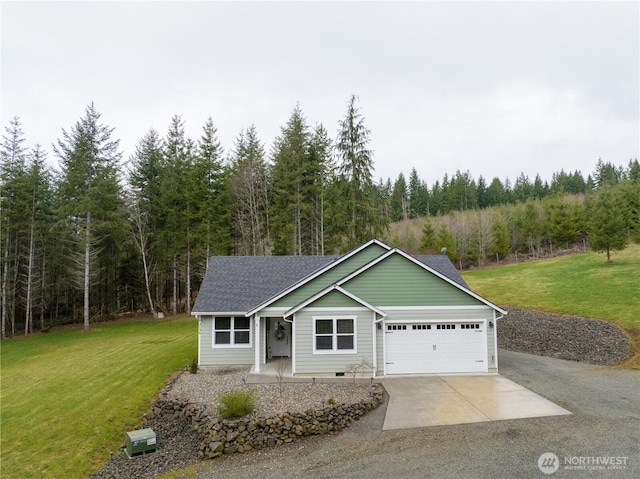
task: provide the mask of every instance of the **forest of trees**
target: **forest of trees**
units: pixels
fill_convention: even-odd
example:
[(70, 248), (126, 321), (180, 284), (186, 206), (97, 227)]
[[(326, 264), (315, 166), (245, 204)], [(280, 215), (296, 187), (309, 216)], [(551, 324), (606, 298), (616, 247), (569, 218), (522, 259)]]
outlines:
[[(186, 138), (182, 117), (174, 116), (166, 134), (151, 130), (140, 139), (132, 156), (124, 159), (112, 127), (103, 124), (94, 105), (89, 104), (78, 122), (63, 131), (49, 153), (40, 145), (29, 147), (18, 116), (6, 124), (0, 147), (0, 309), (2, 338), (73, 322), (90, 323), (137, 311), (176, 313), (190, 311), (210, 255), (317, 255), (342, 253), (376, 236), (400, 244), (413, 252), (445, 252), (460, 266), (517, 253), (537, 255), (545, 248), (556, 248), (587, 240), (591, 249), (607, 252), (621, 248), (630, 240), (640, 241), (640, 166), (636, 159), (621, 167), (599, 159), (592, 174), (557, 172), (549, 182), (520, 175), (513, 183), (509, 180), (476, 178), (460, 170), (429, 185), (412, 169), (408, 177), (375, 181), (370, 136), (356, 96), (351, 96), (334, 138), (322, 124), (310, 126), (298, 104), (267, 151), (254, 125), (242, 130), (229, 150), (222, 149), (213, 120), (208, 118), (198, 139)], [(390, 223), (420, 217), (422, 230), (410, 238), (389, 231)], [(57, 161), (58, 168), (51, 168), (49, 155)]]

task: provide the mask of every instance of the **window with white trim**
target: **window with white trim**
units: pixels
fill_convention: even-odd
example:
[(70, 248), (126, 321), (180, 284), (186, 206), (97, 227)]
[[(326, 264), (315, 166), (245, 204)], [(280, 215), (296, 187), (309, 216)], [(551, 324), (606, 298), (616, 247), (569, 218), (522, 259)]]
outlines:
[(244, 317), (224, 317), (215, 317), (213, 323), (213, 347), (251, 347), (251, 323), (250, 318)]
[(313, 352), (319, 354), (329, 354), (356, 353), (356, 317), (313, 317), (314, 325)]

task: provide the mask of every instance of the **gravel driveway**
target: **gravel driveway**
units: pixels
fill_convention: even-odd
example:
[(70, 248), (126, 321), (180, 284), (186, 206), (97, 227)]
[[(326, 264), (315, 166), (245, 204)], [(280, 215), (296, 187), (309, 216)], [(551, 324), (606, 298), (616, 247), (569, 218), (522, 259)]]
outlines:
[[(226, 457), (207, 463), (197, 475), (197, 479), (250, 478), (361, 478), (388, 477), (411, 478), (538, 478), (542, 477), (579, 478), (587, 477), (610, 478), (640, 477), (640, 372), (604, 367), (501, 350), (500, 355), (500, 373), (570, 411), (572, 415), (381, 432), (386, 405), (380, 407), (339, 434), (309, 438), (286, 446)], [(558, 456), (561, 465), (555, 474), (545, 475), (538, 468), (538, 459), (544, 452), (551, 452)], [(609, 470), (587, 465), (587, 461), (612, 456), (627, 464), (624, 469)], [(587, 470), (565, 469), (565, 457), (577, 468), (582, 463)]]

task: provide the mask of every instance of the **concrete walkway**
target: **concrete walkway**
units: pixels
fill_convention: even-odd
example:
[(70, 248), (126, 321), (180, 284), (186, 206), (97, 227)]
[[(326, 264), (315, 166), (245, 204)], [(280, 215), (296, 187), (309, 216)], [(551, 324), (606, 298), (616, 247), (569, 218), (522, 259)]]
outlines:
[(511, 419), (550, 416), (571, 414), (570, 412), (510, 380), (497, 374), (482, 375), (412, 376), (385, 378), (382, 383), (390, 397), (382, 430), (405, 429)]

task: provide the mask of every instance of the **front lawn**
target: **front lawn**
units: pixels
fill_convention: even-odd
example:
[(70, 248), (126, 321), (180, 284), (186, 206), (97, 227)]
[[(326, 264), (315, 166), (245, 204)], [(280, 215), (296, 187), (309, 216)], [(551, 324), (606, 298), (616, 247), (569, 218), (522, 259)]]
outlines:
[(124, 432), (134, 429), (149, 406), (149, 402), (174, 372), (189, 364), (197, 352), (197, 321), (191, 318), (154, 320), (94, 325), (89, 333), (74, 329), (3, 341), (1, 355), (1, 464), (0, 477), (5, 478), (83, 478), (99, 467), (124, 441)]
[[(612, 253), (613, 264), (605, 264), (606, 255), (589, 252), (555, 258), (488, 268), (464, 273), (464, 278), (473, 290), (494, 303), (505, 307), (512, 306), (570, 315), (608, 320), (617, 324), (627, 331), (635, 340), (637, 351), (640, 343), (640, 245), (630, 245), (624, 251)], [(628, 366), (639, 367), (639, 360), (637, 356)]]

